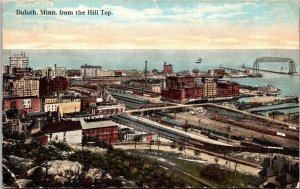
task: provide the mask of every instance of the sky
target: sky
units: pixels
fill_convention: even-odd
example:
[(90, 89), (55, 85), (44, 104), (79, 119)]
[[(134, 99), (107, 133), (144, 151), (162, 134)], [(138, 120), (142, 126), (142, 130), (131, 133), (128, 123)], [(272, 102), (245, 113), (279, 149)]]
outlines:
[[(89, 0), (82, 1), (76, 0), (3, 0), (3, 49), (10, 49), (299, 49), (299, 4), (298, 0), (274, 1), (229, 1), (173, 0), (141, 0), (137, 1), (129, 0), (117, 0), (113, 1)], [(16, 10), (36, 10), (39, 14), (39, 10), (60, 11), (75, 11), (100, 10), (111, 11), (113, 15), (108, 16), (92, 15), (16, 15)]]

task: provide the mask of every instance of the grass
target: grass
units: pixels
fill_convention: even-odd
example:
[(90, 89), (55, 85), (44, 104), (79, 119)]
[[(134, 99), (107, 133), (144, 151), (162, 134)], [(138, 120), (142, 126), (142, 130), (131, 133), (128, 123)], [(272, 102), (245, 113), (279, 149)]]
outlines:
[[(224, 175), (224, 180), (220, 180), (216, 181), (212, 179), (202, 176), (198, 173), (204, 168), (205, 164), (201, 163), (188, 161), (180, 159), (177, 158), (180, 157), (180, 153), (166, 152), (160, 151), (159, 157), (166, 159), (166, 160), (175, 164), (177, 168), (201, 179), (206, 181), (214, 186), (219, 187), (232, 187), (233, 185), (234, 175), (234, 171), (224, 170), (225, 176)], [(251, 187), (251, 183), (255, 177), (251, 175), (241, 174), (243, 173), (237, 172), (236, 171), (235, 187)], [(157, 155), (153, 153), (158, 151), (151, 150), (153, 151), (147, 150), (129, 150), (130, 152), (141, 155), (147, 157), (157, 157)], [(187, 176), (181, 175), (180, 173), (176, 172), (177, 175), (180, 174), (179, 177), (180, 178), (184, 179), (189, 185), (193, 187), (197, 187), (197, 182)]]

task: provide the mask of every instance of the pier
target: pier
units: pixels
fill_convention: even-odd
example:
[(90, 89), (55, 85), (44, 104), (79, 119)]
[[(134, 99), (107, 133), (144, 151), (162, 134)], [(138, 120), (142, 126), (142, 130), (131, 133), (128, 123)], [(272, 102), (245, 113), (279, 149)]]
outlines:
[(265, 112), (275, 110), (280, 110), (287, 109), (298, 108), (299, 106), (298, 105), (296, 106), (282, 107), (275, 108), (271, 108), (259, 110), (254, 110), (250, 112), (252, 113)]

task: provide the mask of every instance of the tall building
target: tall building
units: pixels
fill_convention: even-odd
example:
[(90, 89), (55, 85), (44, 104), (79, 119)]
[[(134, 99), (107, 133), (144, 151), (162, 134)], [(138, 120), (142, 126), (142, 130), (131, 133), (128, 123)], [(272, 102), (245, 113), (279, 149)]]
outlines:
[(42, 77), (52, 78), (59, 77), (66, 77), (66, 68), (64, 67), (57, 67), (55, 63), (55, 65), (53, 69), (50, 67), (46, 68), (42, 70)]
[(26, 57), (24, 52), (21, 52), (21, 54), (13, 54), (13, 56), (10, 56), (9, 59), (9, 74), (13, 74), (12, 73), (13, 68), (28, 68), (29, 62), (29, 57)]
[(101, 66), (93, 66), (85, 64), (84, 66), (81, 66), (80, 73), (83, 78), (90, 77), (99, 77), (101, 76), (101, 72), (102, 68)]
[(10, 80), (8, 84), (9, 89), (8, 89), (11, 95), (16, 96), (22, 97), (27, 96), (39, 96), (39, 81), (38, 79), (26, 78), (19, 78), (21, 79)]
[(172, 74), (173, 72), (173, 65), (169, 64), (168, 65), (165, 61), (164, 63), (163, 74)]
[(203, 89), (203, 97), (209, 97), (216, 96), (217, 92), (217, 85), (215, 81), (211, 80), (207, 80), (204, 82)]

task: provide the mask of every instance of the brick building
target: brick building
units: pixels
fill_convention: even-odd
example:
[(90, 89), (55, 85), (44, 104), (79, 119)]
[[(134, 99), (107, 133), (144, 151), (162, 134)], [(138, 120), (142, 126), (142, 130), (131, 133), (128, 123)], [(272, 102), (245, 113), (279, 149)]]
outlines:
[(96, 103), (96, 100), (98, 99), (91, 97), (82, 97), (81, 100), (81, 111), (84, 112), (89, 112), (90, 110), (90, 103)]
[(68, 88), (68, 80), (66, 78), (62, 77), (56, 77), (52, 79), (46, 78), (44, 78), (40, 79), (40, 91), (39, 95), (42, 96), (48, 96), (52, 94), (54, 92), (63, 92), (67, 90)]
[(110, 143), (117, 143), (118, 141), (118, 124), (108, 119), (103, 119), (95, 121), (81, 118), (80, 121), (82, 128), (82, 130), (83, 136), (88, 137), (86, 138), (92, 137), (97, 139), (103, 141)]
[(169, 64), (168, 64), (165, 62), (164, 61), (163, 74), (172, 74), (173, 72), (173, 65)]
[(181, 77), (175, 76), (171, 76), (166, 78), (166, 88), (168, 89), (172, 88), (170, 89), (179, 89), (185, 87), (193, 87), (195, 86), (196, 78), (191, 76)]
[(40, 112), (41, 110), (41, 99), (37, 97), (33, 96), (29, 97), (4, 97), (3, 100), (3, 111), (16, 110), (22, 110), (27, 113), (34, 112)]
[(173, 76), (171, 77), (167, 77), (166, 80), (166, 89), (161, 90), (161, 96), (166, 99), (170, 100), (181, 101), (187, 99), (192, 99), (201, 98), (203, 95), (203, 83), (198, 81), (196, 77), (190, 77), (192, 76), (184, 77)]
[(239, 85), (238, 83), (234, 83), (227, 81), (223, 82), (218, 82), (217, 85), (217, 96), (234, 96), (239, 95)]
[(214, 69), (214, 75), (222, 75), (222, 77), (225, 73), (225, 69)]

